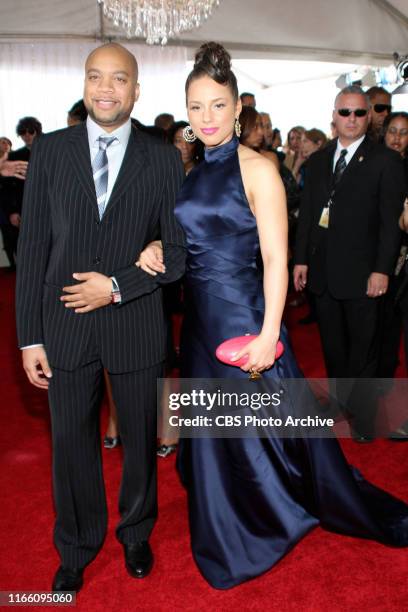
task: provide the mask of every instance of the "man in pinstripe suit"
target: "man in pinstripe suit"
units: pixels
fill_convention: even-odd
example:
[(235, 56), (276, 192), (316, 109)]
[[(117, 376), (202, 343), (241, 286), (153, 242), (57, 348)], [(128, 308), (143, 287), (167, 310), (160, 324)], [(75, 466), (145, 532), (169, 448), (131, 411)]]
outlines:
[[(53, 590), (79, 590), (83, 582), (83, 568), (97, 555), (106, 533), (107, 513), (101, 462), (98, 414), (103, 388), (103, 367), (109, 370), (124, 449), (124, 463), (119, 505), (121, 520), (117, 528), (117, 537), (124, 547), (126, 566), (132, 576), (141, 578), (148, 574), (154, 562), (148, 541), (157, 515), (155, 446), (156, 438), (156, 379), (162, 375), (165, 341), (160, 285), (176, 280), (183, 274), (185, 260), (184, 237), (173, 215), (175, 197), (183, 179), (183, 168), (177, 150), (152, 139), (131, 127), (130, 115), (139, 94), (136, 59), (126, 49), (116, 44), (109, 44), (92, 51), (86, 62), (84, 99), (89, 115), (87, 123), (45, 135), (33, 148), (24, 199), (24, 208), (18, 254), (17, 299), (17, 326), (24, 367), (31, 384), (48, 390), (52, 423), (53, 449), (53, 477), (56, 517), (54, 540), (62, 561), (53, 582)], [(153, 278), (134, 265), (144, 246), (159, 234), (163, 242), (166, 270)]]

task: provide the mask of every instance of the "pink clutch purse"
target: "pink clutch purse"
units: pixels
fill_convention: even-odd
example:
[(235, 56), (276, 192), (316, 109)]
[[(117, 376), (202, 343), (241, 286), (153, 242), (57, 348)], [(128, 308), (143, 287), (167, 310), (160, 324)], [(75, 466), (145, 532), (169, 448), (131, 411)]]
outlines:
[[(230, 360), (244, 347), (257, 337), (256, 335), (246, 335), (242, 336), (234, 337), (225, 341), (216, 348), (216, 357), (223, 363), (233, 366), (240, 367), (247, 362), (247, 356), (244, 356), (237, 361), (234, 362)], [(276, 354), (275, 359), (280, 358), (284, 351), (284, 347), (281, 341), (278, 341), (276, 348)]]

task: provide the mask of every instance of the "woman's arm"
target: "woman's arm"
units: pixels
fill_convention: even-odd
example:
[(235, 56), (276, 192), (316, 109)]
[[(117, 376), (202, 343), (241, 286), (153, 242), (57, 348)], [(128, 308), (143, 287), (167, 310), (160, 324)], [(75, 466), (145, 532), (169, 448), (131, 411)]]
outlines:
[(242, 161), (243, 178), (244, 184), (251, 209), (256, 218), (264, 269), (264, 277), (263, 281), (265, 302), (265, 309), (263, 325), (259, 336), (242, 351), (236, 355), (235, 361), (247, 353), (249, 357), (247, 364), (241, 368), (246, 371), (253, 369), (261, 371), (272, 366), (275, 359), (276, 346), (279, 336), (282, 316), (287, 293), (288, 280), (287, 257), (287, 237), (288, 233), (286, 199), (284, 187), (279, 175), (274, 166), (264, 159), (257, 157)]

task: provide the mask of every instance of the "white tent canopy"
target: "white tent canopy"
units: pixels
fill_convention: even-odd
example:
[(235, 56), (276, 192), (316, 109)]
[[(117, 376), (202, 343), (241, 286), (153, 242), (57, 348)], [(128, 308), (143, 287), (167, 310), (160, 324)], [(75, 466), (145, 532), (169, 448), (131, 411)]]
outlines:
[[(199, 41), (214, 40), (224, 43), (236, 58), (259, 58), (304, 59), (381, 65), (391, 63), (392, 52), (406, 53), (408, 45), (408, 4), (407, 0), (273, 0), (221, 0), (219, 7), (214, 9), (211, 17), (201, 28), (187, 33), (170, 43), (190, 47), (197, 47)], [(39, 38), (66, 37), (99, 40), (109, 37), (120, 37), (124, 34), (103, 17), (101, 8), (94, 0), (0, 0), (0, 36), (1, 40)]]
[(3, 101), (0, 107), (0, 133), (12, 135), (19, 117), (29, 114), (41, 117), (46, 131), (65, 126), (67, 108), (82, 95), (84, 62), (87, 54), (103, 40), (119, 37), (139, 60), (142, 94), (134, 113), (148, 125), (160, 111), (172, 112), (178, 119), (185, 118), (184, 82), (189, 69), (187, 61), (202, 41), (215, 40), (223, 43), (231, 53), (240, 91), (247, 90), (255, 92), (259, 109), (272, 113), (274, 124), (286, 131), (292, 122), (329, 129), (332, 101), (336, 92), (335, 80), (341, 73), (349, 73), (360, 65), (364, 73), (364, 66), (390, 66), (394, 50), (403, 55), (408, 52), (408, 0), (222, 0), (201, 28), (186, 33), (163, 48), (146, 45), (144, 40), (126, 39), (125, 34), (103, 18), (101, 6), (94, 0), (0, 0), (0, 89), (3, 93)]
[(336, 93), (335, 77), (364, 65), (390, 66), (394, 50), (402, 55), (408, 53), (408, 0), (233, 0), (222, 0), (209, 19), (201, 28), (186, 33), (163, 48), (150, 47), (141, 40), (127, 40), (124, 34), (103, 17), (102, 9), (95, 0), (0, 0), (0, 90), (2, 94), (0, 109), (0, 134), (12, 138), (15, 149), (22, 144), (15, 136), (15, 127), (19, 118), (32, 114), (41, 120), (45, 132), (65, 127), (67, 109), (82, 96), (84, 62), (88, 53), (103, 41), (113, 38), (121, 40), (138, 57), (142, 92), (133, 113), (144, 123), (152, 123), (156, 114), (163, 111), (172, 112), (177, 119), (185, 118), (184, 82), (190, 67), (187, 61), (202, 41), (214, 40), (223, 43), (231, 53), (240, 91), (249, 90), (256, 94), (258, 110), (270, 112), (274, 126), (281, 128), (283, 137), (291, 125), (297, 124), (329, 130), (333, 98)]

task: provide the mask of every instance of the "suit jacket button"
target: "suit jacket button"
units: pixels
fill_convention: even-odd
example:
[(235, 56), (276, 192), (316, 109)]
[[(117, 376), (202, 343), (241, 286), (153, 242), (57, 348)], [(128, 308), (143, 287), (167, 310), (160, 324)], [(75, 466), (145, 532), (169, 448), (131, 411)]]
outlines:
[(101, 262), (101, 258), (99, 257), (95, 257), (93, 261), (94, 264), (99, 264)]

